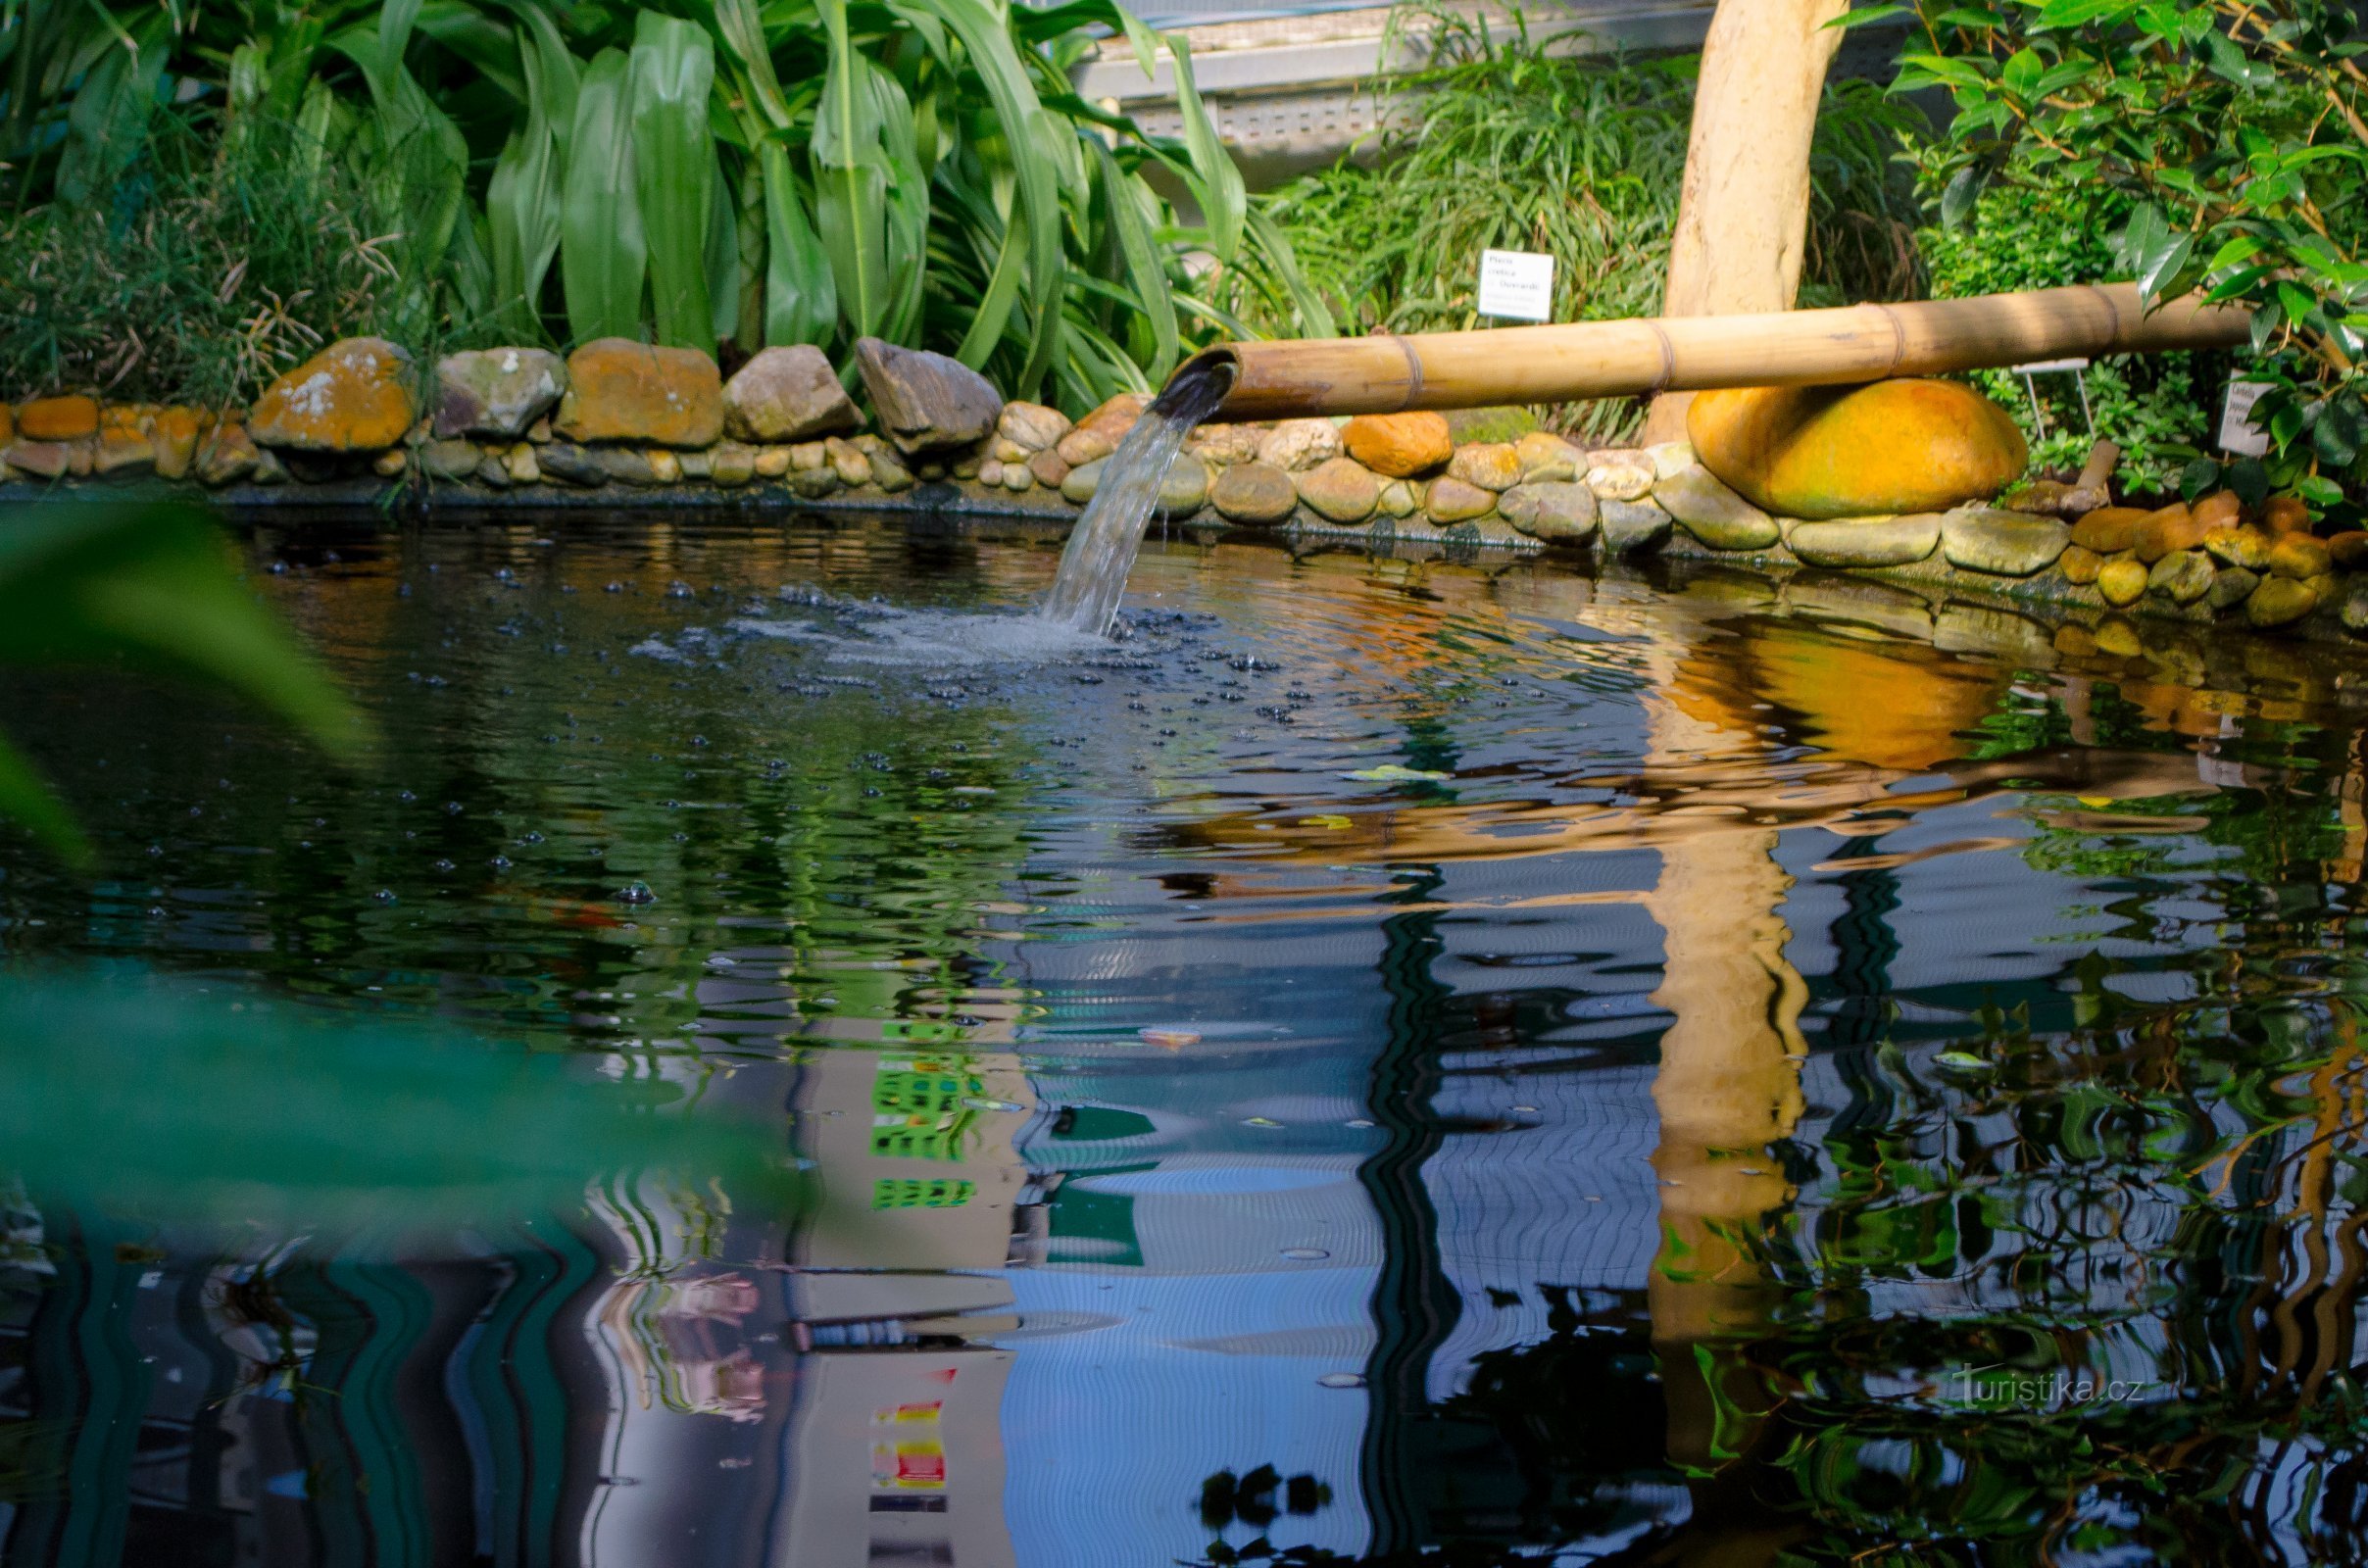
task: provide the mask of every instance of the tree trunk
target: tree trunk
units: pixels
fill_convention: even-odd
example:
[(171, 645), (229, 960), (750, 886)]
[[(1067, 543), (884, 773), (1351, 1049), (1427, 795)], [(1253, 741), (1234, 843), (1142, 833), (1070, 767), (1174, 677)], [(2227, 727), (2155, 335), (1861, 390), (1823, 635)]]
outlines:
[[(1808, 161), (1822, 88), (1842, 32), (1826, 24), (1847, 12), (1850, 0), (1720, 0), (1705, 39), (1664, 304), (1667, 317), (1788, 311), (1795, 304), (1805, 241), (1809, 195)], [(1646, 428), (1649, 443), (1683, 438), (1689, 393), (1657, 397)]]

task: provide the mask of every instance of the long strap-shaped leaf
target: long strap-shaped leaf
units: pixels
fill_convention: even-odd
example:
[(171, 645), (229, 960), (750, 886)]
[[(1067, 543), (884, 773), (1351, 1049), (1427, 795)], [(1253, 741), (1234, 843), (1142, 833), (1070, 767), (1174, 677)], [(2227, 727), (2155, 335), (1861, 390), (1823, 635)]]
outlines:
[(817, 226), (834, 274), (839, 305), (853, 336), (877, 336), (889, 307), (889, 270), (886, 253), (886, 159), (881, 146), (877, 100), (869, 85), (870, 63), (853, 48), (844, 0), (818, 0), (827, 34), (828, 64), (809, 149), (816, 191)]
[(1033, 398), (1052, 368), (1060, 346), (1061, 300), (1066, 278), (1057, 173), (1050, 161), (1036, 154), (1036, 122), (1040, 104), (1013, 44), (1007, 20), (977, 0), (935, 0), (933, 9), (957, 35), (988, 95), (1014, 158), (1017, 186), (1012, 221), (1022, 225), (1027, 239), (1026, 290), (1032, 325), (1028, 353), (1012, 392), (1016, 397)]
[(666, 345), (715, 351), (715, 318), (709, 295), (708, 257), (715, 200), (715, 153), (708, 116), (714, 76), (713, 44), (707, 32), (689, 22), (644, 10), (637, 18), (628, 87), (636, 183), (645, 230), (656, 340)]
[(770, 346), (806, 344), (827, 347), (840, 311), (829, 259), (807, 215), (805, 200), (797, 184), (785, 145), (770, 138), (761, 145), (758, 158), (764, 183), (767, 239), (765, 286), (765, 343)]
[(1178, 324), (1167, 274), (1140, 202), (1136, 180), (1123, 172), (1110, 149), (1097, 136), (1080, 138), (1092, 147), (1103, 198), (1123, 258), (1137, 307), (1153, 329), (1156, 360), (1147, 368), (1152, 381), (1163, 382), (1181, 355)]
[(647, 257), (624, 100), (628, 62), (623, 51), (609, 48), (593, 60), (580, 84), (563, 203), (561, 263), (570, 335), (578, 343), (601, 337), (638, 335)]
[(1247, 193), (1242, 174), (1225, 149), (1195, 84), (1189, 46), (1181, 34), (1167, 35), (1173, 60), (1175, 87), (1188, 156), (1195, 176), (1192, 189), (1202, 208), (1212, 250), (1221, 261), (1233, 262), (1238, 252), (1246, 220)]

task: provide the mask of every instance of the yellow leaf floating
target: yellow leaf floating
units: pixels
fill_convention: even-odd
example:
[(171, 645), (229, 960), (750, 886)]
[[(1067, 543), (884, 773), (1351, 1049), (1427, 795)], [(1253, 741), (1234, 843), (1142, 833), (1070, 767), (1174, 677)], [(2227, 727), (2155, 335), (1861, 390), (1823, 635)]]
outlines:
[(1345, 815), (1334, 813), (1327, 813), (1299, 818), (1299, 825), (1340, 830), (1347, 829), (1353, 825), (1351, 818)]
[(1438, 782), (1452, 779), (1454, 775), (1449, 772), (1412, 769), (1394, 762), (1370, 768), (1353, 771), (1343, 775), (1350, 780), (1372, 782)]

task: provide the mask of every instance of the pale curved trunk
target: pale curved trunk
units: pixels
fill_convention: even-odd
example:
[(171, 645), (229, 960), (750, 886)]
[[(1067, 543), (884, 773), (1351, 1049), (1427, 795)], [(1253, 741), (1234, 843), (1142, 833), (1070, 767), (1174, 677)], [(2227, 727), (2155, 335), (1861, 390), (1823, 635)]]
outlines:
[[(1720, 0), (1705, 40), (1663, 309), (1668, 317), (1787, 311), (1795, 304), (1804, 249), (1809, 198), (1809, 155), (1822, 89), (1842, 32), (1826, 25), (1849, 10), (1849, 0)], [(1682, 438), (1689, 393), (1656, 398), (1646, 429), (1648, 442)]]

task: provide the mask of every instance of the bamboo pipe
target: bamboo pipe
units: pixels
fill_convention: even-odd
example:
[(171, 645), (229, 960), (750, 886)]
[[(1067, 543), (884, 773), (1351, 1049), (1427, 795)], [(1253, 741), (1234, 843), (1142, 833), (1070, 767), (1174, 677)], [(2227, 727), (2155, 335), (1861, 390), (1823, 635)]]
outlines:
[(2134, 284), (2116, 283), (1910, 303), (1747, 315), (1624, 319), (1449, 333), (1228, 343), (1203, 352), (1182, 368), (1231, 365), (1235, 383), (1212, 418), (1237, 420), (1585, 400), (1739, 386), (1843, 384), (2105, 354), (2235, 347), (2249, 340), (2249, 312), (2188, 295), (2146, 312)]

